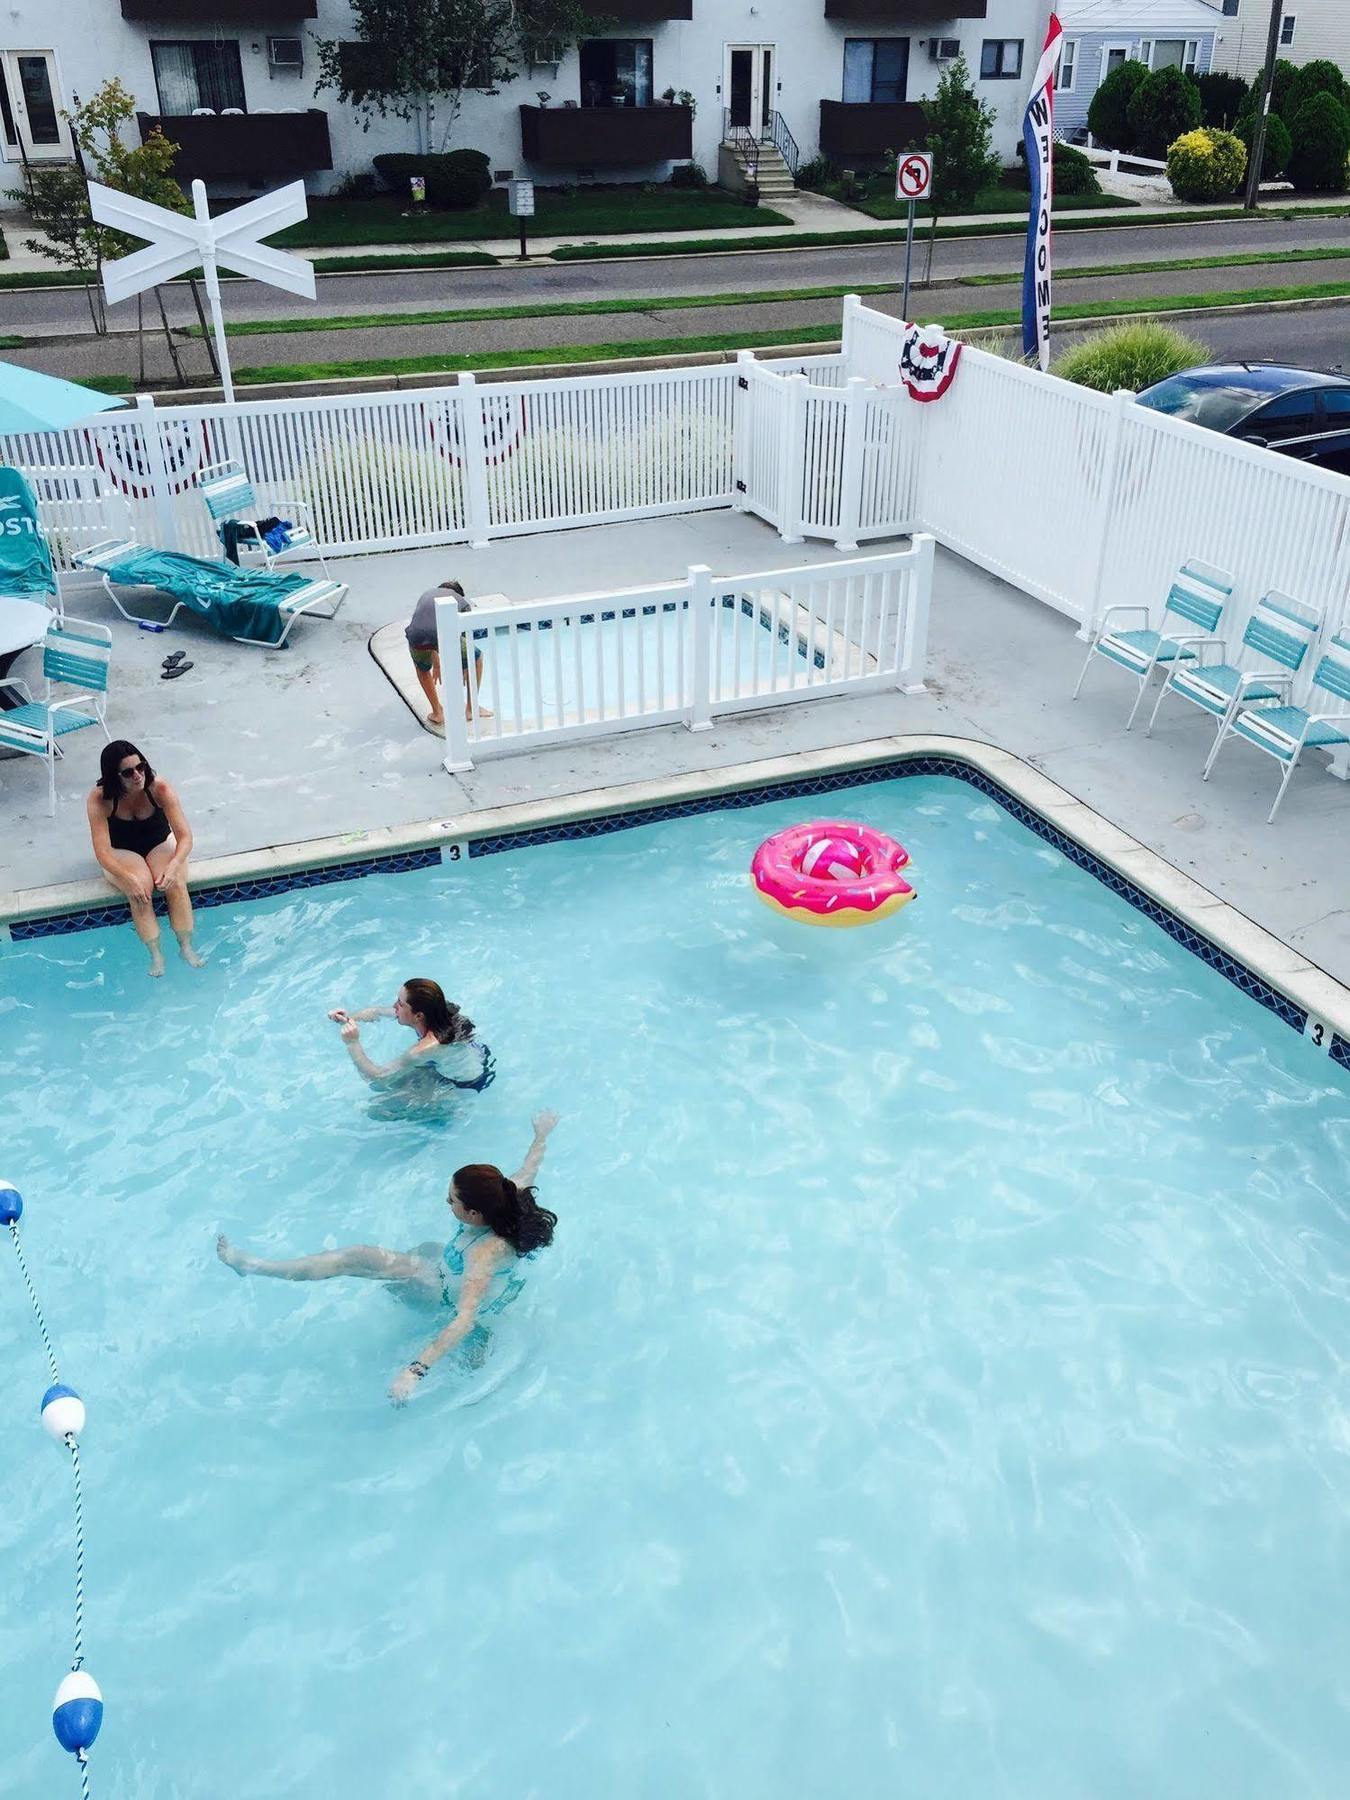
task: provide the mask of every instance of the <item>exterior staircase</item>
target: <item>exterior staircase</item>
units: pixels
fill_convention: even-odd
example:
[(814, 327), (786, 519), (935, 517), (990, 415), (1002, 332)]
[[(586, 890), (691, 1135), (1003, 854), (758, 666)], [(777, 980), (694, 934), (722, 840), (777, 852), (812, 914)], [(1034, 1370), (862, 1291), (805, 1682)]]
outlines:
[(796, 192), (795, 183), (787, 163), (779, 149), (770, 141), (757, 141), (744, 134), (739, 134), (723, 146), (734, 158), (746, 186), (757, 185), (760, 201), (770, 205), (777, 199), (789, 198)]

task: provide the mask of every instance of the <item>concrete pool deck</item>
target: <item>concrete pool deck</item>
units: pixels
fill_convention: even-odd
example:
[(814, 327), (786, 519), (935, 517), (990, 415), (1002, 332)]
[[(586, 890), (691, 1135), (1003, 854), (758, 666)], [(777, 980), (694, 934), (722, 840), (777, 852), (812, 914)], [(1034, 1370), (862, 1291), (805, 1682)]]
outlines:
[[(1211, 732), (1196, 709), (1177, 704), (1163, 713), (1154, 738), (1124, 731), (1131, 686), (1104, 666), (1090, 674), (1080, 702), (1069, 698), (1084, 652), (1071, 622), (961, 559), (939, 551), (931, 619), (928, 694), (838, 697), (726, 720), (698, 735), (670, 726), (495, 759), (456, 778), (442, 770), (443, 743), (420, 728), (368, 651), (372, 633), (406, 614), (420, 589), (453, 574), (474, 594), (503, 593), (522, 600), (667, 579), (702, 561), (720, 575), (835, 560), (828, 544), (786, 545), (760, 521), (727, 511), (504, 540), (478, 552), (461, 546), (375, 555), (331, 564), (353, 587), (335, 622), (299, 622), (290, 648), (274, 653), (224, 641), (185, 616), (166, 634), (143, 633), (119, 617), (99, 587), (70, 587), (67, 610), (111, 625), (115, 638), (109, 714), (113, 735), (133, 738), (178, 788), (195, 834), (194, 860), (203, 873), (241, 875), (237, 857), (320, 837), (341, 839), (352, 856), (374, 853), (389, 829), (630, 783), (646, 784), (745, 763), (875, 740), (934, 736), (973, 739), (1021, 759), (1289, 948), (1288, 970), (1309, 968), (1350, 984), (1350, 790), (1313, 754), (1296, 775), (1275, 826), (1264, 823), (1279, 779), (1276, 764), (1237, 743), (1226, 748), (1208, 785), (1199, 779)], [(92, 865), (83, 805), (99, 747), (95, 734), (80, 734), (58, 776), (57, 819), (47, 817), (45, 772), (34, 759), (7, 759), (0, 770), (0, 916), (98, 902), (108, 896)], [(159, 663), (171, 649), (184, 649), (196, 666), (182, 680), (160, 682)]]

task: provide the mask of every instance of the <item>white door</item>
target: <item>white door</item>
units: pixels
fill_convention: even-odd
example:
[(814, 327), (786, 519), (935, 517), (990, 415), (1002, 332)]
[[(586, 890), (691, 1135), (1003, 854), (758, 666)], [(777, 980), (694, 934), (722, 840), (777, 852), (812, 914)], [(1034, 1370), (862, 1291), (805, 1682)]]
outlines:
[(1131, 58), (1132, 48), (1130, 44), (1117, 44), (1103, 45), (1100, 67), (1100, 81), (1104, 79)]
[(72, 160), (73, 152), (68, 124), (62, 115), (64, 104), (57, 76), (54, 53), (49, 50), (5, 50), (3, 54), (3, 71), (10, 112), (22, 152), (29, 161)]
[(728, 126), (733, 131), (748, 132), (757, 138), (764, 139), (772, 135), (772, 114), (774, 110), (776, 46), (768, 44), (728, 44), (726, 48), (723, 91)]

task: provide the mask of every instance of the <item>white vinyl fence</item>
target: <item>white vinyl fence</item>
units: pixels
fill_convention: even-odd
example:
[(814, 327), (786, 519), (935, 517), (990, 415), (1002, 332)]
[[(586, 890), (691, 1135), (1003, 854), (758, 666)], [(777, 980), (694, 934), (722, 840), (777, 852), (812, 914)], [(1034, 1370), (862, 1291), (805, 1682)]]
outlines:
[[(446, 674), (447, 770), (468, 770), (478, 757), (678, 721), (694, 730), (707, 728), (713, 717), (836, 694), (886, 689), (914, 692), (922, 689), (932, 578), (933, 540), (920, 535), (906, 552), (717, 579), (706, 567), (691, 567), (684, 582), (460, 612), (452, 599), (437, 604), (441, 663)], [(463, 670), (471, 718), (456, 701), (454, 671)]]

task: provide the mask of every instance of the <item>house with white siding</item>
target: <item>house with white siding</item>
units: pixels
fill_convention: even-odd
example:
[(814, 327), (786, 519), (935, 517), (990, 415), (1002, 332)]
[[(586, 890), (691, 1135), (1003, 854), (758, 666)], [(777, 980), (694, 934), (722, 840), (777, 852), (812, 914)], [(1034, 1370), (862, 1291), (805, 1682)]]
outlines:
[(1207, 0), (1064, 0), (1058, 10), (1065, 37), (1056, 97), (1056, 130), (1067, 140), (1086, 130), (1088, 110), (1095, 92), (1109, 73), (1127, 60), (1138, 60), (1154, 70), (1172, 65), (1197, 75), (1210, 71), (1219, 24)]
[[(1350, 77), (1350, 0), (1288, 0), (1281, 21), (1279, 57), (1300, 65), (1316, 60), (1332, 61)], [(1201, 0), (1207, 8), (1220, 14), (1214, 68), (1251, 80), (1260, 70), (1265, 60), (1270, 21), (1270, 0)]]
[[(596, 0), (605, 27), (575, 46), (537, 44), (532, 62), (494, 93), (467, 90), (448, 146), (484, 150), (498, 179), (518, 174), (543, 182), (661, 180), (677, 162), (696, 157), (715, 179), (725, 144), (748, 136), (763, 143), (762, 166), (781, 156), (790, 167), (819, 153), (862, 168), (891, 150), (924, 141), (921, 99), (932, 94), (946, 66), (963, 53), (980, 95), (996, 109), (996, 149), (1013, 162), (1028, 88), (1046, 32), (1051, 0), (686, 0)], [(216, 194), (245, 194), (299, 176), (321, 194), (347, 175), (367, 172), (377, 152), (420, 150), (411, 124), (390, 117), (365, 124), (330, 91), (316, 89), (316, 40), (355, 37), (347, 0), (10, 0), (0, 27), (0, 155), (13, 166), (0, 188), (14, 186), (24, 164), (68, 160), (72, 149), (62, 111), (115, 73), (138, 101), (141, 132), (160, 128), (181, 147), (174, 171), (181, 180), (200, 176)]]

